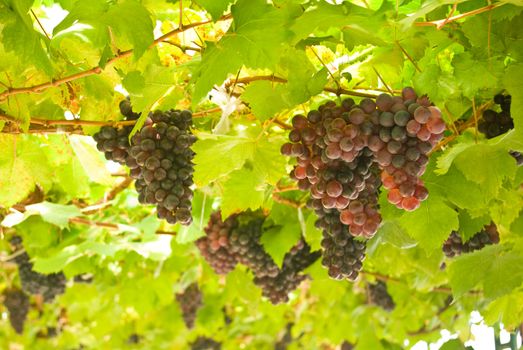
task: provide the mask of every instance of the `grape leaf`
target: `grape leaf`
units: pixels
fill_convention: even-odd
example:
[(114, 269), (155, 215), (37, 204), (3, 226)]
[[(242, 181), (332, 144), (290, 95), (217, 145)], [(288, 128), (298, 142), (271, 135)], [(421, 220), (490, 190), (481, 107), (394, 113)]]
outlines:
[(402, 226), (410, 236), (418, 241), (420, 246), (425, 249), (428, 253), (439, 250), (451, 231), (457, 230), (459, 225), (457, 212), (444, 203), (441, 197), (430, 195), (428, 199), (422, 203), (418, 209), (412, 212), (405, 213), (399, 220)]
[(231, 173), (229, 179), (223, 183), (222, 203), (221, 208), (223, 217), (226, 217), (235, 212), (243, 211), (249, 209), (255, 210), (259, 208), (263, 205), (265, 197), (265, 188), (264, 177), (255, 171), (244, 168), (243, 169), (237, 170)]
[(193, 97), (194, 103), (198, 103), (212, 88), (216, 84), (222, 83), (229, 73), (234, 73), (243, 65), (252, 68), (272, 68), (277, 64), (283, 50), (283, 43), (291, 36), (287, 26), (288, 14), (284, 8), (278, 9), (268, 4), (263, 0), (240, 0), (230, 9), (234, 20), (234, 27), (218, 42), (214, 44), (209, 44), (203, 55), (199, 70), (195, 75), (194, 79), (196, 82)]
[(489, 224), (491, 220), (488, 215), (484, 215), (477, 217), (471, 217), (470, 213), (465, 210), (459, 211), (459, 231), (460, 235), (465, 242), (474, 236), (474, 235), (482, 230), (484, 226)]
[(154, 38), (153, 35), (153, 25), (150, 14), (145, 7), (138, 2), (133, 0), (125, 0), (111, 7), (104, 17), (104, 20), (113, 28), (115, 32), (126, 37), (126, 39), (133, 45), (133, 54), (135, 59), (140, 58), (148, 47), (152, 44)]
[(514, 329), (520, 325), (521, 320), (521, 316), (523, 313), (523, 303), (520, 302), (523, 300), (523, 291), (514, 291), (513, 293), (506, 295), (491, 302), (488, 306), (482, 313), (487, 324), (494, 324), (498, 322), (503, 322), (504, 328), (509, 330)]
[(466, 149), (457, 156), (454, 161), (456, 166), (468, 180), (472, 181), (480, 185), (483, 191), (490, 195), (495, 196), (498, 192), (502, 184), (504, 179), (513, 179), (516, 172), (516, 164), (511, 156), (507, 153), (505, 149), (501, 147), (497, 147), (484, 144), (477, 144)]
[(440, 350), (466, 350), (466, 349), (463, 343), (458, 339), (453, 339), (446, 342), (441, 346)]
[(22, 61), (32, 64), (43, 71), (50, 76), (53, 74), (53, 68), (48, 54), (44, 48), (46, 37), (33, 29), (33, 21), (29, 15), (29, 11), (33, 3), (33, 0), (11, 0), (0, 4), (0, 21), (5, 25), (2, 29), (2, 43), (6, 51), (11, 51), (17, 55)]
[(114, 181), (106, 167), (101, 155), (95, 147), (94, 140), (85, 137), (74, 135), (70, 135), (69, 140), (72, 147), (85, 172), (90, 178), (94, 182), (106, 185), (112, 185)]
[(264, 232), (260, 240), (266, 251), (273, 259), (276, 264), (281, 267), (282, 265), (285, 254), (295, 245), (301, 236), (301, 232), (299, 223), (293, 222), (285, 225), (273, 227)]
[(483, 286), (486, 297), (499, 297), (508, 293), (523, 282), (523, 271), (517, 267), (523, 263), (523, 257), (510, 251), (507, 252), (505, 247), (501, 245), (491, 245), (472, 253), (462, 255), (449, 264), (448, 268), (451, 287), (457, 298), (461, 296), (481, 283)]
[(251, 159), (254, 151), (254, 146), (250, 139), (246, 138), (225, 136), (221, 136), (214, 139), (199, 140), (192, 146), (196, 154), (194, 158), (195, 168), (194, 180), (196, 185), (200, 187), (206, 186), (221, 177), (225, 176), (233, 171), (241, 168), (247, 159)]
[[(242, 95), (242, 99), (249, 104), (250, 107), (253, 112), (259, 119), (263, 121), (275, 116), (276, 113), (291, 106), (285, 102), (282, 95), (284, 92), (284, 88), (279, 84), (266, 81), (258, 81), (250, 84)], [(266, 102), (270, 100), (270, 104)]]
[(207, 10), (212, 17), (214, 21), (218, 20), (219, 19), (230, 4), (235, 2), (235, 0), (196, 0), (197, 3)]
[(75, 206), (71, 205), (62, 205), (49, 202), (45, 201), (43, 202), (26, 206), (26, 210), (31, 213), (37, 214), (42, 216), (43, 220), (50, 223), (62, 228), (68, 227), (69, 221), (70, 218), (74, 217), (83, 216), (79, 209)]
[(25, 198), (34, 188), (37, 183), (46, 188), (50, 187), (52, 176), (51, 170), (47, 165), (46, 157), (42, 150), (37, 144), (22, 137), (12, 135), (2, 134), (0, 136), (0, 163), (0, 189), (0, 205), (9, 207)]

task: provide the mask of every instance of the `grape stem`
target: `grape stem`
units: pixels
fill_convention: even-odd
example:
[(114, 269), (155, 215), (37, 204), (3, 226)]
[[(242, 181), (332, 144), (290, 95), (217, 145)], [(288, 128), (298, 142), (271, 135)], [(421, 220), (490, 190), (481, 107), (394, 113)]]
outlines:
[[(20, 94), (39, 93), (49, 88), (59, 86), (68, 82), (94, 75), (100, 74), (103, 70), (102, 66), (98, 66), (90, 69), (67, 76), (56, 80), (52, 80), (48, 82), (27, 87), (9, 88), (0, 94), (0, 102), (10, 96)], [(193, 28), (212, 23), (212, 20), (208, 20), (185, 25), (171, 31), (155, 39), (149, 47), (149, 49), (161, 43), (166, 41), (173, 36)], [(114, 63), (119, 60), (132, 55), (133, 51), (131, 48), (130, 50), (122, 51), (107, 61), (106, 66)], [(218, 19), (218, 21), (228, 20), (233, 17), (231, 14), (227, 14)]]
[[(39, 125), (47, 128), (47, 127), (55, 125), (64, 126), (110, 126), (114, 127), (127, 126), (131, 126), (135, 124), (137, 120), (124, 121), (126, 120), (118, 121), (89, 121), (77, 119), (73, 120), (52, 120), (35, 118), (31, 118), (29, 122), (30, 124)], [(69, 131), (58, 129), (47, 129), (31, 129), (27, 131), (30, 133), (65, 133), (63, 132), (82, 134), (82, 130), (69, 130)], [(217, 107), (211, 109), (193, 113), (193, 118), (205, 117), (206, 116), (213, 113), (220, 112), (221, 108)], [(0, 119), (19, 126), (22, 122), (22, 121), (4, 113), (0, 113)], [(18, 129), (11, 132), (3, 132), (6, 133), (14, 133), (16, 134), (21, 133)]]
[(272, 197), (274, 201), (279, 203), (282, 204), (290, 206), (294, 208), (301, 208), (305, 206), (305, 204), (300, 202), (295, 201), (287, 198), (285, 198), (279, 195), (278, 192), (273, 192)]
[(423, 22), (416, 22), (415, 25), (418, 26), (435, 26), (437, 30), (441, 29), (447, 24), (454, 21), (467, 17), (489, 11), (506, 4), (505, 2), (500, 2), (488, 5), (484, 7), (447, 18), (439, 20)]

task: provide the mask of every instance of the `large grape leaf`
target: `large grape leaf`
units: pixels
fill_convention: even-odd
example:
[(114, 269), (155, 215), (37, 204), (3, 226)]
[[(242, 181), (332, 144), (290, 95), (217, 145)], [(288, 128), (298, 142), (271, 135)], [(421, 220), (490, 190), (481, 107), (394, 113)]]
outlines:
[(402, 226), (410, 236), (418, 241), (420, 246), (430, 253), (441, 249), (442, 244), (449, 235), (452, 230), (457, 230), (459, 225), (458, 217), (458, 213), (447, 205), (440, 196), (430, 195), (428, 199), (422, 203), (418, 209), (412, 212), (405, 213), (399, 220)]
[(482, 313), (487, 324), (494, 324), (498, 322), (502, 322), (504, 327), (509, 330), (514, 329), (520, 325), (521, 321), (521, 316), (523, 313), (523, 303), (521, 302), (523, 299), (523, 292), (519, 290), (499, 298), (491, 302), (488, 306)]
[(263, 205), (265, 198), (265, 185), (263, 175), (250, 169), (244, 168), (243, 169), (237, 170), (230, 174), (230, 178), (223, 183), (221, 211), (223, 216), (226, 217), (235, 212), (244, 211), (248, 209), (256, 210)]
[(507, 251), (505, 246), (499, 245), (493, 245), (483, 248), (482, 250), (460, 256), (450, 263), (448, 267), (450, 282), (454, 295), (459, 297), (480, 284), (483, 285), (485, 296), (490, 298), (499, 297), (509, 292), (523, 283), (523, 272), (519, 267), (523, 262), (523, 257), (515, 252)]
[(28, 12), (33, 4), (33, 0), (7, 0), (0, 4), (0, 20), (4, 25), (2, 29), (2, 44), (7, 51), (11, 51), (19, 57), (23, 61), (33, 65), (42, 70), (50, 76), (54, 73), (49, 56), (44, 47), (47, 39), (33, 28), (33, 22)]
[(196, 3), (200, 4), (203, 8), (209, 12), (209, 13), (215, 21), (221, 17), (224, 12), (228, 7), (230, 4), (235, 2), (235, 0), (196, 0)]
[(242, 95), (242, 99), (249, 104), (249, 106), (254, 114), (261, 120), (265, 120), (276, 116), (276, 113), (291, 106), (283, 100), (283, 95), (285, 88), (281, 84), (264, 81), (258, 81), (250, 84)]
[(133, 0), (125, 0), (111, 7), (104, 17), (104, 19), (114, 30), (118, 34), (122, 35), (132, 44), (134, 57), (138, 60), (153, 41), (153, 25), (150, 13), (141, 3)]
[(252, 159), (254, 150), (254, 146), (250, 139), (239, 137), (221, 136), (214, 139), (209, 139), (199, 140), (194, 144), (193, 148), (196, 154), (194, 158), (195, 167), (194, 182), (199, 187), (205, 186), (235, 170), (240, 169), (247, 159)]
[(46, 157), (39, 145), (27, 138), (4, 134), (0, 134), (0, 166), (0, 205), (9, 207), (25, 198), (34, 188), (36, 183), (48, 189), (52, 181), (52, 177), (51, 170), (48, 166)]
[(480, 186), (482, 191), (489, 195), (493, 196), (497, 195), (505, 179), (513, 179), (516, 172), (516, 163), (504, 148), (492, 146), (485, 144), (477, 144), (466, 149), (457, 156), (454, 161), (455, 166), (460, 170), (467, 179), (476, 183)]
[(283, 44), (291, 36), (287, 25), (289, 14), (284, 8), (276, 8), (262, 0), (239, 0), (231, 9), (234, 20), (234, 25), (218, 43), (208, 45), (202, 56), (202, 60), (198, 71), (194, 78), (195, 82), (195, 90), (193, 96), (193, 103), (198, 103), (212, 88), (216, 84), (222, 83), (229, 73), (234, 73), (243, 65), (252, 68), (273, 68), (278, 62), (283, 50)]

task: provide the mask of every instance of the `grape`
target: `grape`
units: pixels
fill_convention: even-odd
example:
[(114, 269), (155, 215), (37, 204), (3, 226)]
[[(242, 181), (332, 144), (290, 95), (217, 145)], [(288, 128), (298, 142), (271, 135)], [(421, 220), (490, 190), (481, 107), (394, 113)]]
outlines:
[(384, 112), (389, 111), (393, 104), (394, 103), (392, 97), (388, 94), (383, 93), (385, 94), (380, 94), (376, 99), (376, 104), (379, 110), (384, 111)]
[(188, 329), (193, 329), (198, 309), (202, 306), (202, 294), (199, 288), (197, 283), (192, 283), (182, 292), (176, 294), (176, 299), (180, 306), (181, 307), (183, 319), (185, 324)]
[(414, 113), (414, 117), (417, 122), (421, 124), (423, 124), (427, 123), (427, 122), (431, 116), (432, 115), (430, 110), (428, 108), (421, 106), (417, 108)]
[(499, 243), (499, 234), (495, 224), (492, 223), (485, 226), (481, 231), (477, 233), (467, 241), (463, 242), (461, 236), (454, 230), (445, 242), (442, 249), (445, 255), (450, 258), (466, 253), (482, 249), (484, 246)]
[(13, 328), (18, 334), (22, 334), (24, 329), (24, 325), (28, 314), (30, 305), (29, 298), (22, 290), (16, 289), (9, 289), (4, 291), (4, 305), (9, 313), (9, 319), (10, 323)]
[(383, 309), (387, 311), (391, 311), (395, 308), (395, 304), (392, 298), (388, 292), (386, 284), (379, 280), (376, 284), (368, 284), (369, 294), (369, 303), (379, 306)]

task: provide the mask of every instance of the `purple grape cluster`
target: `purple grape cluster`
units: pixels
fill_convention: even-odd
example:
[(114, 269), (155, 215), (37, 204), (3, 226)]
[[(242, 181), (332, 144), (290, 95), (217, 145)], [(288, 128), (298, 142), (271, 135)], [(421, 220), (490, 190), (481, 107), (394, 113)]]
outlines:
[(453, 231), (449, 237), (445, 242), (442, 249), (446, 257), (451, 258), (466, 253), (481, 249), (487, 245), (495, 244), (499, 243), (499, 234), (495, 224), (492, 223), (484, 227), (483, 229), (468, 240), (464, 242), (461, 237), (457, 232)]
[(29, 298), (22, 290), (16, 289), (11, 289), (4, 291), (4, 305), (9, 313), (9, 318), (11, 325), (15, 331), (19, 334), (23, 333), (25, 321), (30, 308)]
[(263, 233), (264, 216), (257, 213), (244, 213), (231, 216), (222, 222), (220, 212), (212, 213), (208, 226), (205, 230), (207, 235), (199, 239), (196, 244), (203, 256), (217, 273), (225, 274), (231, 271), (237, 263), (245, 264), (254, 274), (254, 283), (262, 289), (262, 294), (275, 304), (288, 301), (288, 293), (297, 288), (300, 283), (308, 277), (301, 272), (320, 257), (320, 252), (311, 252), (310, 247), (302, 240), (285, 255), (282, 268), (278, 267), (259, 241)]
[(198, 309), (202, 306), (202, 294), (199, 288), (197, 283), (193, 283), (186, 288), (183, 292), (176, 294), (176, 298), (181, 308), (184, 322), (188, 329), (193, 329), (196, 318)]
[(376, 305), (387, 311), (392, 311), (395, 307), (395, 303), (390, 295), (387, 290), (387, 285), (382, 281), (378, 281), (377, 283), (368, 285), (369, 293), (369, 303)]

